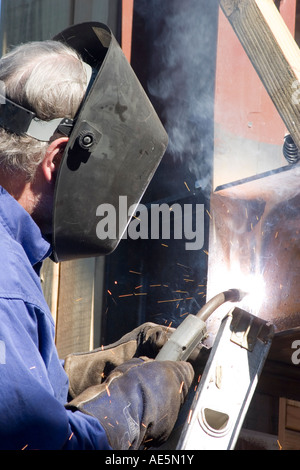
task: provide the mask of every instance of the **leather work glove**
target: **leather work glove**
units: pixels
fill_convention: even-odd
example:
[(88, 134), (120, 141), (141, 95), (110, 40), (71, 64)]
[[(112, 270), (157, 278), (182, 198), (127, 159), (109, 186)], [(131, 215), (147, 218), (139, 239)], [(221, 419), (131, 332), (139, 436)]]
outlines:
[(75, 399), (65, 406), (74, 411), (79, 410), (84, 413), (89, 414), (97, 418), (105, 430), (111, 447), (115, 450), (137, 450), (144, 442), (148, 447), (158, 446), (167, 440), (175, 424), (180, 408), (183, 403), (195, 375), (192, 367), (188, 362), (155, 361), (144, 358), (135, 358), (115, 368), (104, 382), (100, 385), (90, 387)]
[(162, 326), (149, 322), (138, 327), (124, 336), (116, 342), (108, 346), (85, 353), (70, 354), (65, 359), (64, 368), (69, 378), (69, 394), (71, 398), (75, 398), (87, 388), (93, 385), (101, 384), (112, 370), (117, 366), (135, 357), (145, 356), (151, 358), (155, 358), (161, 348), (165, 343), (174, 330), (168, 327)]

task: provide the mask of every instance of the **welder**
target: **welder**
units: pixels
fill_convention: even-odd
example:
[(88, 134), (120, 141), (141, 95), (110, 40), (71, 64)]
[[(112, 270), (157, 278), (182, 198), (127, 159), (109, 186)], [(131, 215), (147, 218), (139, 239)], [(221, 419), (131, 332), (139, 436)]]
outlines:
[[(165, 441), (171, 432), (194, 375), (191, 365), (185, 362), (161, 362), (152, 360), (168, 337), (168, 329), (151, 323), (141, 325), (112, 345), (84, 354), (72, 354), (61, 361), (55, 347), (53, 318), (41, 290), (40, 271), (42, 263), (49, 255), (56, 262), (79, 257), (96, 255), (110, 251), (95, 237), (96, 211), (84, 216), (94, 200), (96, 208), (107, 193), (122, 195), (121, 189), (116, 188), (116, 181), (126, 181), (127, 175), (118, 173), (126, 167), (122, 158), (136, 158), (144, 148), (144, 155), (152, 153), (153, 163), (137, 163), (132, 173), (140, 171), (148, 181), (164, 151), (160, 135), (155, 143), (154, 129), (144, 130), (151, 120), (148, 103), (142, 99), (131, 108), (131, 73), (107, 27), (99, 24), (85, 24), (51, 40), (26, 44), (15, 47), (0, 60), (1, 99), (0, 116), (0, 337), (1, 344), (0, 371), (0, 449), (140, 449), (146, 440), (156, 447)], [(128, 196), (138, 201), (147, 183), (138, 175), (142, 187), (135, 187), (129, 182), (132, 192)], [(128, 157), (118, 156), (116, 145), (124, 149), (128, 147)], [(133, 95), (141, 98), (141, 91), (134, 81)], [(106, 163), (111, 161), (112, 185), (106, 170)], [(129, 126), (136, 120), (138, 127), (133, 137)], [(100, 201), (96, 190), (104, 192)], [(128, 104), (122, 106), (122, 99), (127, 97)], [(99, 103), (108, 96), (107, 104)], [(143, 144), (137, 140), (143, 134)], [(114, 105), (109, 99), (117, 99)]]

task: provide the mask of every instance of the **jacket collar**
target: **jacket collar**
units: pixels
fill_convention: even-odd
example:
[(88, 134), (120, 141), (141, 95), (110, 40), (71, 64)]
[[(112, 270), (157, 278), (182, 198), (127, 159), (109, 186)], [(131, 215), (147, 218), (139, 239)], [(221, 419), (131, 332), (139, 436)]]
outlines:
[(8, 233), (22, 246), (32, 266), (34, 266), (41, 262), (51, 254), (51, 249), (50, 245), (43, 237), (39, 228), (31, 217), (26, 211), (5, 189), (0, 186), (0, 222)]

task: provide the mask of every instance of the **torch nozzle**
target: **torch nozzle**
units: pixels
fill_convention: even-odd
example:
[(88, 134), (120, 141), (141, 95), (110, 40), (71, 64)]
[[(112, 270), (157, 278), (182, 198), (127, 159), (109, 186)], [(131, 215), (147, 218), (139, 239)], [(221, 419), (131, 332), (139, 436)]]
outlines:
[(229, 290), (224, 292), (225, 301), (238, 302), (242, 300), (247, 294), (247, 292), (245, 292), (239, 289), (231, 289)]
[(211, 314), (220, 306), (226, 302), (230, 301), (231, 302), (238, 302), (242, 300), (246, 293), (238, 289), (231, 289), (218, 294), (214, 297), (203, 306), (196, 315), (199, 318), (205, 322)]

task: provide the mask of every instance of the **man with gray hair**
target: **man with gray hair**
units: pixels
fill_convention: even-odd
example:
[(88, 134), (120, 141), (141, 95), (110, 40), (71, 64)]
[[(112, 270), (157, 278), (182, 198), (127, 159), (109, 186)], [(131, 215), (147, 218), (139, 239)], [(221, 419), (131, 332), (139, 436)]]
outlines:
[[(2, 350), (0, 370), (0, 449), (138, 449), (148, 439), (156, 446), (166, 441), (172, 430), (194, 374), (192, 367), (187, 363), (159, 362), (152, 359), (167, 338), (167, 329), (153, 324), (145, 324), (125, 336), (118, 342), (101, 350), (85, 354), (70, 355), (62, 365), (55, 348), (53, 319), (42, 293), (39, 275), (41, 264), (52, 252), (51, 240), (56, 179), (70, 138), (69, 124), (73, 122), (86, 99), (89, 80), (86, 64), (75, 50), (59, 41), (51, 40), (18, 46), (0, 60), (0, 79), (5, 91), (5, 101), (0, 108), (0, 336)], [(103, 36), (106, 41), (107, 31)]]

